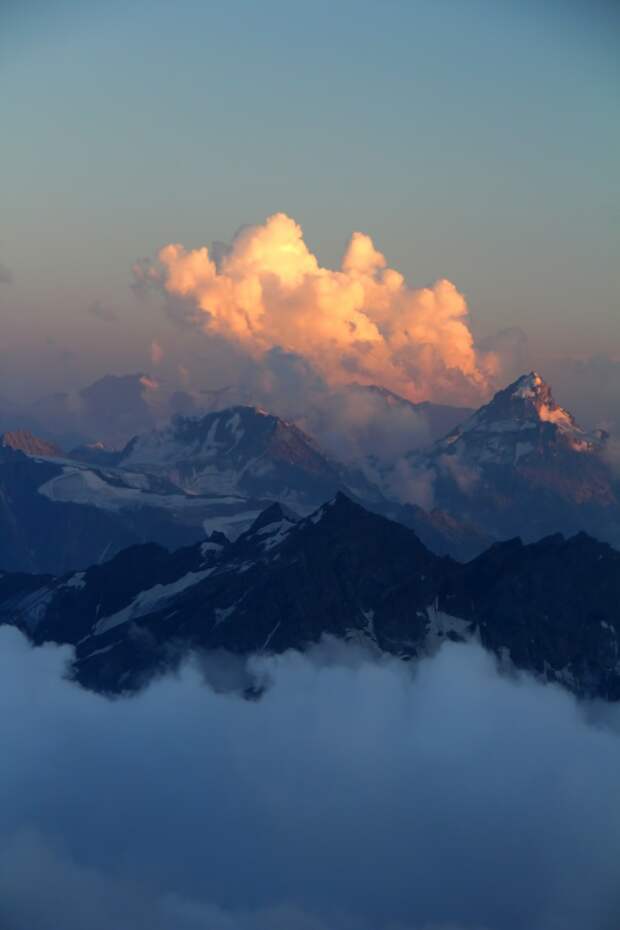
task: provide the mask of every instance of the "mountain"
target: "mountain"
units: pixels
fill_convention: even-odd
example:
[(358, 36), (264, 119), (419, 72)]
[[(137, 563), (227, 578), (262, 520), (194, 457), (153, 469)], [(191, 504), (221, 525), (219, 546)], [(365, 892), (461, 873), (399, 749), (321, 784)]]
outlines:
[(76, 645), (75, 675), (85, 686), (104, 692), (134, 691), (153, 675), (174, 667), (190, 650), (240, 655), (305, 649), (325, 636), (365, 644), (372, 650), (410, 658), (432, 653), (444, 639), (478, 638), (508, 668), (525, 669), (545, 680), (558, 682), (575, 693), (620, 701), (620, 552), (583, 534), (567, 539), (557, 535), (528, 546), (517, 540), (497, 544), (466, 565), (432, 554), (408, 528), (369, 512), (341, 494), (306, 518), (295, 521), (278, 505), (272, 505), (234, 543), (214, 534), (205, 543), (169, 553), (155, 544), (130, 548), (104, 564), (62, 577), (5, 574), (0, 577), (0, 621), (17, 625), (36, 642), (51, 641)]
[[(310, 512), (341, 490), (370, 509), (404, 523), (418, 533), (423, 541), (438, 553), (465, 559), (480, 553), (493, 539), (475, 526), (469, 525), (437, 510), (430, 514), (419, 507), (401, 504), (385, 495), (364, 473), (364, 469), (341, 463), (325, 454), (311, 437), (295, 425), (255, 407), (237, 406), (211, 413), (199, 418), (175, 417), (167, 427), (136, 437), (114, 461), (119, 466), (162, 476), (189, 493), (234, 494), (272, 500), (291, 507), (300, 515)], [(395, 403), (410, 403), (385, 391)], [(383, 389), (371, 389), (372, 396)]]
[(600, 451), (606, 437), (601, 431), (588, 435), (575, 421), (571, 414), (555, 402), (549, 385), (535, 372), (530, 372), (496, 394), (490, 403), (480, 409), (461, 425), (457, 426), (438, 446), (445, 450), (449, 447), (468, 450), (484, 460), (500, 464), (516, 464), (533, 453), (544, 454), (568, 451), (581, 454)]
[(176, 417), (169, 427), (135, 438), (121, 453), (107, 449), (100, 442), (75, 448), (67, 457), (59, 448), (22, 430), (5, 433), (0, 442), (0, 569), (58, 573), (83, 568), (109, 557), (132, 544), (152, 541), (174, 548), (204, 539), (205, 533), (221, 531), (234, 540), (274, 499), (305, 514), (341, 490), (417, 529), (432, 548), (466, 558), (482, 550), (485, 540), (470, 531), (449, 530), (423, 511), (389, 502), (361, 474), (326, 457), (309, 437), (295, 426), (255, 408), (237, 407), (199, 418)]
[(588, 433), (577, 424), (571, 414), (556, 403), (549, 387), (537, 373), (531, 371), (497, 394), (490, 402), (428, 450), (409, 456), (412, 476), (432, 488), (436, 506), (498, 538), (518, 535), (529, 541), (559, 531), (570, 534), (583, 530), (616, 544), (620, 544), (620, 485), (606, 459), (607, 435), (602, 432)]
[(120, 375), (109, 374), (75, 392), (59, 392), (42, 396), (32, 403), (9, 405), (4, 413), (0, 401), (0, 427), (28, 429), (47, 439), (55, 439), (61, 447), (69, 449), (96, 439), (112, 446), (121, 446), (138, 432), (152, 428), (166, 412), (166, 401), (159, 396), (163, 394), (157, 381), (144, 373), (139, 373)]
[(135, 543), (154, 541), (166, 546), (177, 547), (204, 539), (206, 531), (225, 531), (232, 538), (248, 527), (270, 501), (227, 495), (189, 495), (163, 478), (132, 471), (91, 466), (72, 460), (40, 455), (33, 451), (27, 454), (6, 444), (0, 446), (0, 568), (7, 570), (57, 573), (83, 568), (107, 558)]
[(120, 376), (108, 374), (79, 391), (80, 426), (85, 434), (94, 434), (113, 444), (122, 443), (135, 432), (148, 429), (154, 424), (153, 398), (157, 397), (159, 389), (158, 382), (146, 374), (138, 373)]
[(459, 561), (468, 561), (480, 554), (497, 540), (493, 535), (486, 533), (473, 523), (458, 519), (448, 513), (437, 508), (427, 511), (418, 506), (409, 504), (387, 505), (382, 508), (369, 508), (402, 524), (413, 530), (421, 541), (437, 555), (449, 555)]
[(83, 443), (73, 448), (69, 453), (68, 457), (77, 461), (90, 465), (105, 467), (116, 467), (118, 463), (121, 453), (116, 450), (107, 448), (103, 442), (98, 441), (91, 443)]
[(429, 401), (413, 402), (390, 390), (377, 385), (369, 385), (351, 384), (346, 389), (350, 395), (354, 396), (371, 398), (380, 402), (384, 410), (411, 412), (417, 416), (423, 424), (425, 433), (429, 441), (433, 441), (445, 436), (448, 432), (467, 419), (474, 412), (472, 408), (452, 405), (434, 403)]
[(63, 451), (53, 443), (34, 436), (30, 431), (21, 429), (19, 430), (8, 431), (0, 435), (0, 447), (9, 448), (15, 451), (20, 451), (28, 455), (41, 456), (56, 458), (64, 457)]
[(310, 511), (341, 489), (378, 503), (383, 497), (361, 474), (326, 457), (311, 438), (295, 425), (255, 407), (236, 406), (200, 417), (175, 417), (167, 427), (154, 430), (133, 439), (119, 456), (118, 465), (124, 468), (138, 469), (163, 476), (189, 493), (230, 494), (276, 500), (289, 505), (301, 513)]
[(321, 447), (340, 461), (353, 462), (363, 469), (371, 481), (376, 482), (383, 468), (395, 464), (403, 455), (426, 446), (443, 436), (473, 413), (471, 409), (427, 402), (415, 403), (381, 386), (352, 383), (309, 394), (292, 419), (318, 441)]

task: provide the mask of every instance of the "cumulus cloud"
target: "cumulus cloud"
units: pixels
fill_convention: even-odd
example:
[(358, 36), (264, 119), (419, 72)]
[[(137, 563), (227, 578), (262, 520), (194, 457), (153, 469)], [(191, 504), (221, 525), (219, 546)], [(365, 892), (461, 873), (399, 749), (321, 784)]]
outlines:
[(302, 356), (332, 385), (356, 381), (383, 385), (413, 400), (477, 400), (486, 395), (498, 364), (493, 352), (477, 353), (468, 323), (468, 308), (464, 297), (449, 280), (441, 279), (431, 287), (412, 289), (399, 272), (389, 267), (369, 236), (355, 231), (350, 240), (339, 270), (322, 267), (304, 242), (301, 226), (285, 214), (277, 212), (260, 225), (243, 227), (229, 248), (186, 250), (181, 244), (168, 244), (160, 250), (154, 264), (141, 259), (133, 268), (137, 288), (155, 284), (182, 307), (180, 316), (202, 326), (206, 331), (240, 347), (249, 357), (260, 359), (275, 346)]
[(33, 650), (13, 628), (0, 628), (0, 703), (12, 713), (0, 715), (3, 762), (0, 773), (0, 925), (6, 930), (259, 930), (601, 930), (616, 930), (620, 913), (617, 865), (620, 855), (620, 743), (617, 708), (605, 720), (564, 693), (522, 677), (500, 678), (491, 659), (476, 646), (450, 645), (417, 666), (323, 645), (313, 655), (254, 659), (249, 670), (271, 683), (260, 700), (243, 701), (227, 685), (246, 672), (232, 661), (214, 682), (213, 656), (207, 673), (215, 687), (205, 686), (204, 663), (186, 666), (180, 676), (161, 679), (135, 698), (110, 701), (77, 688), (63, 677), (70, 650), (49, 645)]

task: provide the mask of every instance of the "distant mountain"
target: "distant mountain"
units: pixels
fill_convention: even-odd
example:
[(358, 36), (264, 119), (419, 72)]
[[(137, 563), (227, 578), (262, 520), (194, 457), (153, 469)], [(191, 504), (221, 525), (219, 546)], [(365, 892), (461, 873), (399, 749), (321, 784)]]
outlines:
[(7, 431), (0, 435), (0, 447), (9, 448), (15, 451), (20, 451), (28, 455), (35, 456), (44, 456), (53, 458), (64, 457), (64, 452), (57, 446), (53, 443), (37, 437), (27, 430), (20, 429), (20, 430)]
[(60, 573), (105, 560), (131, 544), (153, 541), (172, 548), (204, 539), (205, 533), (220, 531), (232, 539), (248, 528), (257, 515), (274, 500), (305, 514), (342, 490), (382, 512), (395, 516), (415, 528), (436, 551), (466, 558), (484, 549), (486, 538), (466, 528), (440, 526), (434, 516), (387, 501), (363, 475), (326, 457), (309, 437), (293, 425), (257, 409), (240, 407), (199, 418), (175, 418), (169, 427), (137, 437), (121, 453), (107, 449), (100, 443), (81, 446), (65, 456), (59, 448), (24, 431), (6, 433), (0, 443), (0, 569)]
[(91, 466), (75, 461), (31, 453), (0, 445), (0, 569), (56, 573), (85, 567), (108, 558), (131, 544), (152, 541), (171, 547), (176, 547), (203, 539), (206, 531), (223, 530), (232, 538), (248, 527), (269, 501), (228, 495), (190, 496), (163, 478), (130, 471)]
[[(53, 444), (22, 430), (5, 433), (0, 441), (0, 568), (59, 573), (108, 558), (133, 543), (153, 541), (172, 548), (201, 540), (207, 532), (222, 531), (232, 540), (242, 533), (268, 504), (276, 501), (303, 517), (340, 491), (370, 510), (405, 524), (435, 553), (465, 560), (475, 557), (494, 540), (520, 536), (530, 542), (558, 531), (569, 535), (582, 531), (620, 546), (620, 485), (607, 462), (605, 433), (586, 434), (569, 413), (555, 403), (549, 387), (536, 373), (523, 376), (425, 451), (413, 451), (399, 460), (398, 482), (392, 481), (392, 466), (356, 468), (325, 454), (313, 439), (295, 425), (256, 407), (238, 406), (197, 417), (175, 417), (168, 426), (139, 435), (118, 453), (98, 443), (78, 447), (67, 457)], [(430, 489), (434, 506), (429, 511), (408, 502), (399, 493), (403, 483)], [(363, 388), (360, 397), (380, 397), (381, 408), (409, 403), (378, 388)], [(405, 421), (389, 421), (397, 428), (412, 422), (408, 413)]]
[(120, 376), (108, 374), (79, 391), (80, 423), (84, 433), (104, 438), (108, 442), (121, 444), (135, 432), (146, 430), (153, 426), (155, 421), (152, 399), (158, 392), (158, 383), (146, 374), (138, 373)]
[(104, 467), (117, 467), (121, 452), (117, 450), (109, 449), (101, 442), (95, 442), (91, 443), (84, 443), (74, 447), (69, 453), (67, 457), (86, 464)]
[(375, 480), (382, 468), (396, 462), (407, 453), (429, 445), (469, 417), (473, 411), (469, 408), (444, 405), (427, 402), (415, 403), (381, 386), (353, 383), (310, 394), (292, 419), (317, 440), (323, 449), (339, 460), (355, 464), (366, 471), (371, 480)]
[(9, 574), (0, 575), (0, 621), (17, 625), (36, 641), (71, 642), (76, 648), (75, 676), (86, 686), (105, 692), (134, 691), (154, 675), (171, 668), (190, 650), (226, 651), (239, 656), (306, 648), (326, 635), (406, 658), (431, 654), (443, 640), (476, 637), (508, 668), (525, 669), (545, 680), (557, 681), (577, 694), (620, 700), (620, 553), (582, 534), (567, 540), (557, 535), (528, 546), (516, 540), (494, 546), (467, 565), (433, 555), (409, 528), (375, 515), (340, 495), (307, 517), (296, 522), (278, 505), (272, 505), (233, 543), (216, 534), (203, 543), (170, 554), (155, 544), (130, 548), (104, 564), (60, 578)]
[[(438, 510), (428, 514), (421, 508), (401, 503), (384, 495), (360, 468), (343, 464), (324, 454), (313, 439), (295, 425), (255, 407), (235, 406), (197, 418), (175, 417), (168, 427), (136, 437), (113, 462), (119, 466), (163, 476), (189, 493), (250, 495), (255, 498), (269, 499), (291, 507), (301, 516), (342, 491), (372, 510), (397, 520), (414, 529), (429, 547), (438, 553), (466, 559), (479, 553), (494, 539), (475, 526), (467, 524)], [(397, 404), (403, 400), (385, 391)]]
[(165, 477), (189, 493), (232, 494), (275, 500), (289, 505), (301, 513), (311, 510), (342, 489), (370, 501), (382, 501), (382, 495), (358, 472), (327, 457), (310, 437), (295, 425), (256, 407), (236, 406), (200, 417), (174, 417), (169, 426), (146, 433), (133, 439), (119, 456), (118, 465), (124, 468), (138, 469)]
[(116, 447), (121, 446), (138, 432), (151, 429), (161, 417), (166, 415), (166, 402), (160, 399), (161, 392), (158, 383), (146, 374), (139, 372), (125, 375), (108, 374), (76, 392), (69, 393), (59, 392), (43, 396), (31, 403), (7, 406), (5, 413), (0, 402), (0, 427), (7, 429), (27, 429), (47, 439), (53, 438), (62, 447), (68, 449), (97, 439)]
[(473, 523), (458, 519), (452, 515), (437, 508), (427, 511), (418, 506), (407, 504), (394, 504), (374, 509), (374, 511), (403, 524), (414, 531), (421, 541), (437, 555), (448, 555), (460, 561), (468, 561), (481, 553), (497, 540), (492, 534), (486, 533)]
[(492, 401), (434, 445), (429, 451), (416, 453), (409, 457), (412, 475), (432, 487), (436, 506), (498, 538), (520, 535), (527, 540), (534, 540), (555, 531), (572, 533), (584, 530), (616, 544), (620, 544), (620, 486), (605, 458), (607, 435), (602, 432), (586, 433), (570, 414), (556, 403), (549, 387), (537, 373), (531, 372), (496, 394)]
[(423, 420), (429, 441), (434, 441), (444, 436), (458, 425), (470, 417), (474, 410), (469, 407), (441, 404), (428, 401), (413, 402), (383, 387), (376, 385), (363, 385), (356, 384), (348, 386), (347, 390), (352, 394), (374, 398), (381, 401), (388, 410), (410, 410)]

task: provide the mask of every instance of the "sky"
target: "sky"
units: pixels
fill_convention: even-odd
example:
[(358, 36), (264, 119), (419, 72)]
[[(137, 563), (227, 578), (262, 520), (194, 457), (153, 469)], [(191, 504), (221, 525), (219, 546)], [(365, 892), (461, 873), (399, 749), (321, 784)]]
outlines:
[(620, 13), (612, 2), (496, 2), (477, 0), (289, 4), (281, 2), (218, 4), (193, 0), (78, 3), (71, 0), (4, 0), (0, 10), (0, 61), (3, 167), (0, 185), (0, 393), (26, 394), (77, 386), (113, 370), (119, 374), (150, 367), (153, 339), (163, 346), (196, 340), (172, 324), (160, 301), (138, 299), (130, 286), (132, 264), (174, 242), (192, 250), (219, 240), (230, 244), (238, 230), (282, 211), (301, 225), (305, 242), (322, 267), (337, 268), (353, 231), (364, 232), (412, 287), (421, 288), (447, 277), (466, 298), (472, 336), (481, 343), (508, 328), (526, 332), (531, 360), (540, 368), (552, 358), (620, 358), (618, 165), (620, 130), (618, 115)]

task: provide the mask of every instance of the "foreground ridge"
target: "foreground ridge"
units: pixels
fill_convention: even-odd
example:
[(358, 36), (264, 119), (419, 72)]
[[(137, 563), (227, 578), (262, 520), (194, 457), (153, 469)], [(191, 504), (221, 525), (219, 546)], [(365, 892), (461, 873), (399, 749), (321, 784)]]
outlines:
[(15, 624), (38, 643), (50, 640), (76, 646), (75, 677), (86, 686), (104, 692), (133, 691), (154, 676), (174, 667), (193, 650), (224, 650), (239, 655), (303, 649), (327, 636), (409, 659), (431, 654), (445, 640), (476, 638), (507, 667), (526, 670), (545, 680), (558, 682), (576, 694), (620, 700), (620, 553), (582, 533), (566, 540), (559, 534), (526, 546), (518, 539), (496, 544), (466, 565), (431, 553), (410, 529), (368, 511), (341, 493), (306, 518), (297, 519), (278, 504), (270, 507), (234, 543), (215, 533), (206, 542), (170, 553), (154, 544), (129, 548), (108, 562), (62, 578), (8, 574), (0, 577), (0, 622)]

